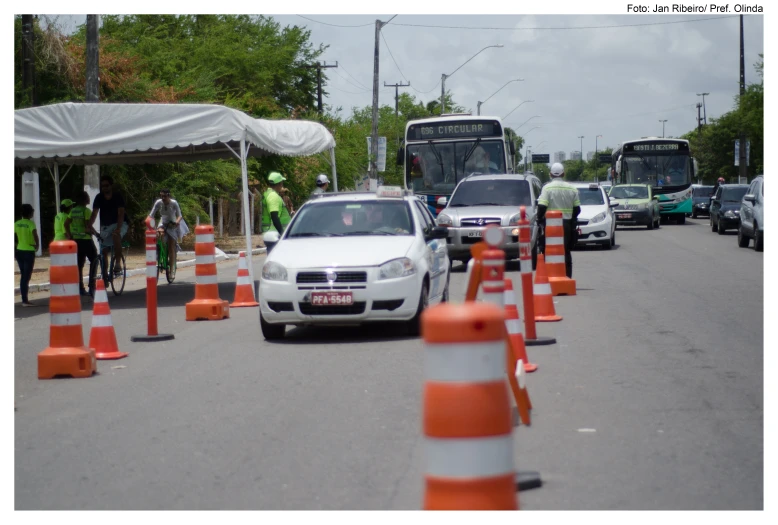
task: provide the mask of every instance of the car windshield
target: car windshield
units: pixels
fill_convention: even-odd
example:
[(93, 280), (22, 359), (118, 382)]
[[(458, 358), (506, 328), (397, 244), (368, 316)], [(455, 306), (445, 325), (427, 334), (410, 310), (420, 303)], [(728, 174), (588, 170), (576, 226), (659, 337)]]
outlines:
[(449, 207), (488, 206), (532, 206), (529, 183), (525, 180), (507, 180), (470, 180), (463, 182), (458, 186), (449, 203)]
[(610, 196), (615, 199), (648, 199), (648, 188), (645, 186), (616, 186), (611, 189)]
[(724, 202), (740, 202), (747, 191), (748, 187), (739, 187), (735, 188), (723, 188), (722, 193), (721, 200)]
[(451, 193), (462, 179), (473, 173), (497, 174), (507, 173), (503, 143), (499, 141), (482, 140), (476, 144), (473, 140), (452, 142), (412, 144), (407, 146), (407, 167), (406, 180), (408, 188), (412, 188), (417, 193)]
[(578, 188), (580, 202), (581, 206), (592, 205), (603, 205), (604, 203), (602, 192), (599, 187), (595, 189), (583, 188)]
[(693, 197), (709, 197), (713, 195), (713, 186), (706, 186), (704, 187), (700, 187), (694, 188), (693, 193)]
[(286, 238), (290, 239), (308, 237), (352, 236), (390, 235), (412, 235), (414, 231), (413, 223), (407, 203), (403, 200), (386, 200), (322, 202), (313, 203), (303, 207), (290, 225)]

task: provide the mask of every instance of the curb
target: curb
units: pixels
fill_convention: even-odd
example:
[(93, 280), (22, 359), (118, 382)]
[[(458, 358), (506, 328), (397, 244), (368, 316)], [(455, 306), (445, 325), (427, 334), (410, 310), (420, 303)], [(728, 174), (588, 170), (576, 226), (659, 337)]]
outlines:
[[(236, 255), (240, 252), (223, 252), (217, 248), (215, 258), (217, 262), (235, 259), (232, 255)], [(48, 291), (50, 288), (50, 283), (41, 283), (39, 284), (30, 284), (28, 291), (31, 292)], [(146, 270), (145, 267), (140, 269), (130, 270), (126, 273), (127, 277), (131, 277), (137, 275), (145, 274)], [(177, 263), (177, 267), (183, 267), (194, 266), (196, 263), (196, 259), (181, 261)], [(266, 252), (266, 248), (259, 248), (252, 250), (252, 255), (262, 254)], [(193, 256), (195, 252), (179, 252), (179, 255)], [(14, 292), (14, 296), (21, 295), (20, 287), (15, 287)], [(87, 276), (84, 280), (85, 285), (88, 281)]]

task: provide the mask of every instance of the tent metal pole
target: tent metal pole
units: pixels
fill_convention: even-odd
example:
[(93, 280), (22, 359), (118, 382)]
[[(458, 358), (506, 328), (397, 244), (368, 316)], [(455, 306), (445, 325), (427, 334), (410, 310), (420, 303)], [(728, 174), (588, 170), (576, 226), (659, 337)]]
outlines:
[(246, 244), (246, 255), (248, 268), (253, 287), (254, 277), (252, 259), (251, 229), (249, 213), (249, 207), (247, 169), (247, 157), (246, 138), (244, 132), (244, 136), (241, 140), (240, 145), (240, 155), (242, 178), (243, 193), (242, 198), (242, 216), (244, 224)]
[(338, 192), (337, 172), (336, 168), (335, 153), (334, 148), (331, 148), (330, 151), (332, 170), (333, 179), (334, 185), (334, 192)]
[(61, 203), (60, 194), (60, 183), (59, 170), (58, 163), (54, 162), (54, 181), (55, 189), (56, 209), (57, 213), (60, 213), (60, 201)]

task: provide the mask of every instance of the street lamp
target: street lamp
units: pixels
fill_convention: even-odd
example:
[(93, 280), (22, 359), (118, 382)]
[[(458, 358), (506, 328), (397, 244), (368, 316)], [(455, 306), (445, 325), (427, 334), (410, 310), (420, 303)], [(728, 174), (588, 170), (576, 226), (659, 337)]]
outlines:
[(542, 116), (536, 116), (538, 115), (534, 116), (533, 116), (526, 120), (526, 121), (516, 128), (515, 129), (517, 130), (523, 126), (524, 125), (531, 120), (535, 118), (539, 118)]
[(534, 100), (528, 100), (521, 103), (512, 110), (505, 116), (504, 116), (502, 120), (505, 120), (511, 113), (517, 109), (522, 105), (525, 103), (532, 102), (534, 102)]
[(523, 81), (525, 79), (514, 79), (509, 81), (494, 93), (488, 97), (483, 102), (479, 101), (477, 103), (477, 115), (480, 116), (480, 111), (481, 105), (487, 101), (509, 84), (513, 82)]
[(441, 116), (444, 112), (445, 108), (445, 81), (447, 77), (453, 76), (453, 74), (483, 51), (489, 48), (496, 47), (500, 48), (504, 47), (501, 43), (500, 44), (487, 46), (482, 49), (466, 61), (451, 73), (447, 75), (446, 73), (442, 74), (441, 87)]
[(703, 102), (703, 116), (705, 125), (707, 125), (706, 111), (705, 106), (705, 96), (711, 94), (709, 93), (698, 93), (697, 96), (702, 96)]
[(595, 139), (595, 178), (597, 183), (598, 181), (598, 177), (597, 172), (599, 160), (598, 162), (598, 138), (602, 138), (602, 135), (597, 135)]
[(584, 136), (579, 136), (578, 138), (581, 140), (580, 157), (582, 163), (581, 165), (582, 169), (581, 174), (581, 180), (584, 180), (582, 179), (583, 175), (583, 152), (582, 143)]
[(665, 135), (665, 124), (667, 121), (667, 119), (663, 119), (658, 121), (662, 123), (662, 130), (663, 128), (662, 136), (664, 139)]

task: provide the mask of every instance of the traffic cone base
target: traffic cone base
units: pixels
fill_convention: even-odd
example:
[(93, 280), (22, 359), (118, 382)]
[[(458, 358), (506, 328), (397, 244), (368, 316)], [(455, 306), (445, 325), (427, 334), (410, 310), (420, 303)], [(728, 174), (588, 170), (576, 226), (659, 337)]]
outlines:
[(103, 360), (121, 359), (129, 354), (119, 351), (116, 335), (112, 322), (110, 308), (104, 284), (102, 280), (98, 280), (94, 300), (92, 322), (88, 347), (95, 353), (96, 359)]
[(518, 503), (515, 494), (515, 473), (510, 473), (505, 475), (488, 478), (462, 479), (441, 478), (425, 475), (426, 487), (424, 506), (424, 510), (518, 510)]
[(535, 322), (554, 322), (563, 320), (561, 316), (556, 315), (554, 306), (551, 286), (546, 271), (545, 257), (544, 254), (538, 254), (538, 259), (535, 280), (533, 285)]
[(241, 251), (239, 257), (239, 263), (234, 301), (230, 305), (230, 307), (258, 307), (259, 303), (255, 299), (253, 287), (248, 269), (245, 252)]
[(229, 317), (229, 310), (230, 306), (227, 300), (213, 299), (196, 299), (186, 304), (186, 321), (205, 320), (221, 320)]
[(59, 376), (69, 376), (75, 378), (85, 378), (90, 377), (97, 371), (95, 354), (91, 350), (84, 347), (49, 347), (38, 354), (38, 379), (52, 379)]
[(576, 295), (576, 280), (566, 277), (549, 277), (549, 282), (551, 286), (552, 294), (554, 296), (567, 295), (572, 296)]

